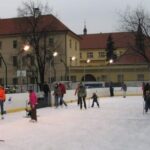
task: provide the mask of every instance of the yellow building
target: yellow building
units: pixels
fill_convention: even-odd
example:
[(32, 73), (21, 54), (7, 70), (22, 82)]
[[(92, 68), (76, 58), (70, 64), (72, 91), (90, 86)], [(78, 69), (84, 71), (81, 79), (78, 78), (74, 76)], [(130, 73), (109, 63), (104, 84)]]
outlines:
[[(84, 33), (83, 35), (80, 35), (81, 39), (80, 44), (80, 67), (76, 67), (72, 68), (72, 74), (76, 75), (76, 78), (79, 82), (79, 80), (86, 81), (100, 81), (109, 83), (111, 81), (115, 82), (116, 84), (125, 81), (135, 82), (136, 81), (143, 81), (150, 80), (150, 72), (147, 64), (145, 60), (139, 55), (132, 51), (132, 50), (129, 45), (134, 42), (134, 35), (128, 32), (119, 32), (117, 33), (106, 33), (88, 34)], [(106, 48), (108, 36), (111, 34), (114, 44), (115, 48), (116, 48), (115, 52), (117, 56), (117, 60), (116, 61), (112, 63), (108, 63), (106, 60)], [(90, 60), (89, 64), (86, 60)]]
[[(35, 58), (32, 57), (29, 62), (31, 67), (27, 69), (27, 64), (25, 64), (27, 59), (26, 58), (25, 62), (23, 56), (27, 55), (28, 53), (32, 53), (32, 48), (27, 52), (22, 52), (23, 50), (23, 45), (24, 45), (26, 41), (25, 40), (22, 36), (22, 28), (20, 27), (20, 23), (24, 29), (27, 23), (23, 20), (25, 18), (10, 18), (8, 19), (0, 19), (0, 74), (0, 84), (13, 85), (20, 84), (22, 81), (22, 84), (26, 84), (35, 83), (35, 75), (38, 75), (35, 69), (36, 68), (32, 69), (32, 65), (33, 61)], [(41, 26), (39, 28), (44, 27), (46, 28), (49, 24), (47, 23), (52, 22), (53, 24), (53, 28), (49, 31), (50, 33), (46, 40), (47, 40), (48, 44), (54, 44), (56, 45), (54, 50), (58, 52), (58, 56), (54, 59), (54, 65), (50, 64), (49, 60), (47, 61), (45, 75), (45, 81), (61, 80), (68, 80), (65, 78), (69, 78), (69, 71), (72, 56), (76, 56), (78, 57), (80, 53), (79, 48), (80, 50), (80, 37), (63, 24), (62, 22), (52, 15), (46, 15), (44, 16), (40, 16), (42, 21), (43, 21)], [(80, 66), (80, 60), (78, 59), (75, 64), (72, 63), (71, 65), (75, 65)], [(23, 71), (23, 75), (20, 75), (21, 71)], [(22, 67), (21, 65), (22, 62)], [(55, 68), (52, 67), (54, 66)]]
[[(56, 81), (64, 80), (79, 81), (97, 81), (108, 82), (112, 81), (118, 83), (124, 81), (141, 81), (150, 80), (150, 75), (148, 67), (144, 59), (134, 53), (130, 54), (131, 49), (129, 49), (129, 42), (133, 41), (134, 37), (129, 33), (121, 32), (115, 33), (111, 33), (114, 43), (116, 49), (115, 52), (117, 56), (117, 60), (111, 64), (106, 61), (106, 45), (108, 37), (110, 33), (87, 34), (85, 29), (83, 35), (78, 35), (73, 32), (67, 27), (58, 19), (52, 15), (45, 15), (41, 16), (44, 21), (41, 26), (47, 26), (49, 21), (53, 21), (53, 30), (49, 31), (53, 33), (48, 36), (46, 40), (49, 44), (53, 44), (57, 43), (57, 47), (56, 45), (54, 50), (58, 52), (58, 56), (54, 58), (54, 64), (52, 64), (49, 59), (46, 65), (45, 77), (45, 81), (49, 82)], [(29, 63), (31, 64), (30, 70), (25, 63), (23, 57), (20, 56), (20, 52), (22, 51), (25, 40), (22, 36), (22, 31), (19, 24), (23, 18), (10, 18), (8, 19), (0, 19), (0, 80), (0, 84), (10, 85), (25, 84), (35, 83), (35, 74), (37, 77), (38, 74), (35, 69), (35, 67), (32, 71), (32, 63), (34, 59), (32, 56)], [(32, 47), (29, 52), (23, 52), (23, 56), (29, 54), (27, 53), (32, 53)], [(22, 69), (24, 72), (20, 79), (20, 74), (18, 73)], [(20, 62), (22, 62), (22, 67), (20, 67)], [(25, 26), (25, 23), (22, 23), (23, 27)], [(90, 60), (89, 62), (86, 60)]]

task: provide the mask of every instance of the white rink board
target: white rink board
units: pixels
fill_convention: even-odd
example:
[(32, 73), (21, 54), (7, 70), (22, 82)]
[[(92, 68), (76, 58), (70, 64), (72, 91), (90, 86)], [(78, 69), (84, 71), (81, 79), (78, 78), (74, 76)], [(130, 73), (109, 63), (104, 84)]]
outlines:
[[(26, 103), (28, 99), (28, 93), (16, 93), (14, 94), (6, 94), (6, 101), (4, 105), (6, 111), (9, 111), (23, 109), (26, 107)], [(92, 95), (93, 92), (96, 92), (99, 98), (100, 97), (106, 97), (110, 96), (109, 88), (90, 88), (92, 89), (87, 89), (87, 99), (89, 99)], [(67, 102), (76, 101), (77, 99), (77, 95), (73, 94), (75, 93), (75, 90), (67, 90), (65, 95), (64, 96), (64, 100)], [(140, 87), (128, 87), (127, 91), (127, 95), (142, 95), (142, 88)], [(122, 95), (122, 93), (121, 88), (117, 88), (119, 87), (115, 88), (114, 89), (114, 96), (118, 96)], [(52, 92), (52, 104), (54, 104), (54, 100), (53, 91)], [(11, 98), (11, 101), (8, 100)]]

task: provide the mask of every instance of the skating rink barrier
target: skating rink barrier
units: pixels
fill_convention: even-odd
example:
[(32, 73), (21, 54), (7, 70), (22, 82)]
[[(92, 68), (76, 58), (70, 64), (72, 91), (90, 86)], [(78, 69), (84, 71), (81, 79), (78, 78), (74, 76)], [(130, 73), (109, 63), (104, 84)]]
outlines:
[[(27, 93), (16, 93), (12, 94), (6, 94), (6, 100), (4, 104), (4, 107), (7, 112), (13, 112), (23, 110), (26, 108), (28, 100), (29, 94)], [(87, 96), (86, 98), (87, 100), (91, 98), (91, 97), (94, 92), (97, 93), (97, 94), (99, 98), (104, 97), (109, 97), (110, 95), (110, 93), (109, 88), (89, 88), (91, 89), (87, 89)], [(73, 102), (77, 101), (77, 95), (75, 95), (75, 90), (67, 90), (65, 96), (64, 94), (64, 98), (65, 102)], [(142, 95), (142, 88), (140, 87), (128, 87), (127, 92), (126, 92), (128, 97), (129, 96)], [(123, 90), (122, 92), (121, 88), (117, 87), (118, 88), (114, 88), (114, 96), (122, 96), (123, 94)], [(54, 105), (54, 101), (53, 90), (51, 93), (52, 96), (51, 100), (51, 104)], [(40, 92), (36, 94), (39, 96), (37, 97), (41, 97), (44, 95)]]

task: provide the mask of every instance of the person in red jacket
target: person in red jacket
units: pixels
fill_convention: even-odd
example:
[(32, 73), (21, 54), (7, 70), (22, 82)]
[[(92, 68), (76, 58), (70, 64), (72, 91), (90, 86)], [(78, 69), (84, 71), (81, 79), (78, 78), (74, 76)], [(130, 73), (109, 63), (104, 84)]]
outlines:
[(1, 119), (4, 119), (3, 115), (4, 113), (4, 103), (6, 98), (5, 91), (5, 90), (1, 84), (0, 86), (0, 100), (1, 114)]
[(65, 93), (66, 95), (66, 88), (64, 84), (63, 83), (59, 83), (59, 87), (61, 92), (60, 101), (60, 105), (63, 105), (63, 103), (66, 107), (67, 105), (63, 98), (64, 96)]
[(35, 92), (31, 89), (29, 91), (29, 102), (31, 109), (31, 121), (34, 121), (32, 122), (37, 121), (36, 107), (37, 103), (37, 97)]

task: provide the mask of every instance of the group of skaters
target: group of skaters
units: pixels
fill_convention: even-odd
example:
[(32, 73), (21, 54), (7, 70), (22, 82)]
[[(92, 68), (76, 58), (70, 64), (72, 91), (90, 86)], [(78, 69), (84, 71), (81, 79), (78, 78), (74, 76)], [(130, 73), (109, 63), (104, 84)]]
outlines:
[[(82, 108), (82, 104), (83, 104), (85, 109), (87, 109), (86, 100), (87, 93), (86, 88), (82, 83), (83, 82), (80, 82), (77, 87), (75, 91), (75, 96), (76, 94), (78, 98), (77, 103), (80, 107), (81, 110)], [(94, 107), (94, 103), (96, 103), (99, 108), (100, 106), (98, 101), (98, 97), (96, 93), (93, 93), (92, 97), (91, 97), (93, 100), (91, 107)]]
[[(64, 100), (64, 94), (66, 94), (66, 88), (64, 84), (62, 83), (56, 83), (54, 86), (54, 90), (53, 94), (55, 102), (55, 107), (57, 108), (64, 105), (66, 107), (68, 106), (66, 102)], [(28, 104), (30, 105), (30, 109), (28, 110), (27, 108), (26, 111), (27, 111), (29, 116), (31, 117), (31, 121), (36, 122), (37, 120), (36, 107), (38, 102), (36, 94), (32, 88), (29, 91), (28, 89), (29, 95), (29, 100)], [(87, 109), (86, 98), (87, 97), (87, 93), (86, 88), (82, 82), (80, 82), (77, 87), (75, 91), (75, 95), (77, 95), (77, 105), (82, 109), (84, 105), (84, 108)], [(0, 99), (1, 115), (1, 119), (4, 119), (3, 115), (4, 113), (4, 105), (3, 105), (5, 101), (6, 97), (5, 95), (5, 91), (3, 87), (1, 85), (0, 88)], [(147, 84), (143, 87), (144, 99), (145, 101), (150, 100), (150, 85), (148, 84)], [(100, 107), (98, 100), (98, 97), (96, 93), (94, 92), (90, 98), (91, 99), (93, 100), (92, 103), (91, 107), (94, 107), (95, 102), (96, 103), (98, 108), (99, 107)], [(45, 83), (44, 86), (44, 94), (45, 92), (44, 98), (47, 99), (48, 99), (48, 92), (50, 92), (49, 86)], [(127, 87), (125, 83), (123, 83), (121, 88), (123, 91), (123, 97), (127, 97), (126, 96)], [(112, 82), (110, 85), (110, 96), (114, 96)], [(145, 107), (146, 109), (147, 112), (147, 108), (148, 104), (147, 102)]]
[[(56, 109), (57, 107), (65, 105), (67, 108), (67, 104), (64, 100), (64, 94), (66, 94), (66, 88), (64, 84), (62, 83), (56, 83), (54, 87), (54, 93), (53, 93), (55, 101), (55, 105)], [(80, 82), (77, 87), (75, 91), (75, 96), (76, 94), (78, 98), (77, 103), (79, 107), (80, 105), (80, 109), (82, 109), (83, 104), (84, 106), (84, 108), (87, 109), (86, 100), (87, 94), (86, 87), (81, 83), (83, 82)], [(97, 97), (96, 93), (93, 93), (92, 97), (91, 98), (93, 99), (92, 106), (90, 107), (94, 107), (94, 103), (96, 103), (99, 108), (98, 95)]]
[(143, 96), (145, 103), (145, 104), (144, 108), (146, 113), (148, 112), (148, 109), (150, 109), (150, 84), (148, 83), (143, 82), (142, 87), (143, 92)]

